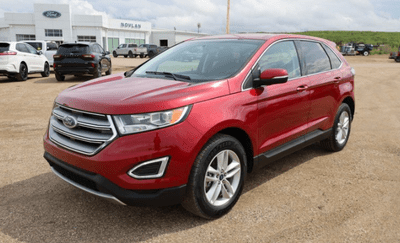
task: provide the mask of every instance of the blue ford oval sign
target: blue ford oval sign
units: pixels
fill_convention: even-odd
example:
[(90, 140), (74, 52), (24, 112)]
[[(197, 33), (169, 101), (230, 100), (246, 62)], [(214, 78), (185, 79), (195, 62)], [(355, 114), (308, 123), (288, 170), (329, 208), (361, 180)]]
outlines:
[(61, 16), (61, 13), (60, 12), (51, 10), (52, 11), (47, 11), (43, 12), (43, 16), (50, 18), (57, 18)]

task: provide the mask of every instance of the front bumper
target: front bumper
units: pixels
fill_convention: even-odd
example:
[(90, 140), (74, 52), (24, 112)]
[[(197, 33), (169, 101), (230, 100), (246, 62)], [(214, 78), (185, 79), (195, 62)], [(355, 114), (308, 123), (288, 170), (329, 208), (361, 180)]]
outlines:
[(119, 203), (119, 204), (137, 206), (167, 206), (181, 203), (185, 194), (186, 189), (186, 185), (170, 188), (155, 190), (128, 190), (120, 187), (110, 181), (103, 176), (69, 165), (46, 152), (45, 152), (43, 157), (47, 160), (55, 174), (67, 182), (85, 191), (108, 200)]

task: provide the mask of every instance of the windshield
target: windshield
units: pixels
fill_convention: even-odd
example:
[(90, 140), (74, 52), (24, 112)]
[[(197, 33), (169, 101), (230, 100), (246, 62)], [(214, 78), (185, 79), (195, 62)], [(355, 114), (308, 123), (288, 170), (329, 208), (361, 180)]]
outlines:
[[(152, 59), (134, 71), (133, 76), (144, 77), (150, 77), (154, 78), (155, 74), (159, 78), (171, 78), (171, 74), (178, 74), (174, 77), (181, 77), (177, 75), (183, 75), (187, 77), (182, 81), (193, 82), (201, 82), (225, 79), (233, 76), (239, 72), (264, 42), (264, 40), (225, 40), (202, 40), (185, 42), (165, 51)], [(170, 75), (162, 75), (166, 73)]]

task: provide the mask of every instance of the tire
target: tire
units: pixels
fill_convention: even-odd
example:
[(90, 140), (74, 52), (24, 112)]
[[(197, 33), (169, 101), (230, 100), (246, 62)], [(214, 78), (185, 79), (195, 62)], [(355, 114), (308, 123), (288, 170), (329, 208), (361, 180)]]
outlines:
[(112, 72), (112, 68), (111, 63), (109, 68), (105, 73), (106, 75), (110, 75)]
[(44, 70), (45, 71), (41, 72), (41, 76), (44, 77), (49, 77), (50, 73), (50, 67), (48, 63), (46, 62), (44, 66)]
[(148, 57), (151, 58), (155, 56), (155, 53), (152, 51), (148, 53)]
[(19, 73), (15, 76), (17, 80), (22, 81), (26, 81), (28, 77), (28, 69), (26, 65), (27, 64), (22, 63), (20, 64)]
[(396, 62), (400, 62), (400, 57), (396, 57), (395, 60)]
[(58, 74), (60, 73), (55, 72), (55, 76), (57, 81), (64, 81), (65, 80), (65, 76), (63, 75)]
[(124, 58), (127, 58), (129, 56), (125, 55), (124, 54)]
[(362, 53), (364, 56), (368, 56), (369, 54), (369, 52), (368, 51), (365, 51)]
[(243, 147), (239, 141), (230, 135), (217, 134), (206, 144), (198, 155), (192, 167), (187, 187), (185, 198), (181, 204), (185, 209), (194, 214), (207, 219), (214, 219), (222, 216), (229, 212), (238, 200), (243, 189), (244, 180), (247, 172), (247, 163), (245, 151)]
[(113, 53), (113, 57), (117, 58), (118, 56), (116, 52), (114, 51)]
[(96, 78), (101, 77), (102, 75), (101, 68), (101, 64), (99, 64), (101, 63), (97, 64), (96, 68), (93, 74), (93, 77)]
[(140, 58), (144, 58), (144, 54), (140, 54)]
[(133, 58), (133, 54), (130, 50), (128, 54), (129, 58)]
[(352, 115), (350, 108), (346, 103), (342, 103), (338, 110), (335, 118), (334, 123), (330, 137), (320, 142), (321, 146), (325, 149), (329, 151), (335, 152), (340, 151), (345, 147), (349, 138), (351, 129)]

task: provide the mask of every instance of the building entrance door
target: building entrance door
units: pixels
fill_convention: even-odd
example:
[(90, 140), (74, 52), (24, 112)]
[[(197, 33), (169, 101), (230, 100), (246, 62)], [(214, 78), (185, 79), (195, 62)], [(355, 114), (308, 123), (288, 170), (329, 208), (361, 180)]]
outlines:
[(108, 51), (112, 52), (114, 50), (118, 47), (119, 43), (119, 38), (108, 38)]

